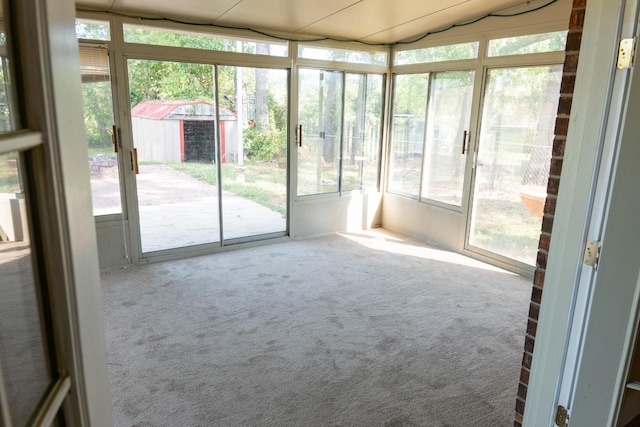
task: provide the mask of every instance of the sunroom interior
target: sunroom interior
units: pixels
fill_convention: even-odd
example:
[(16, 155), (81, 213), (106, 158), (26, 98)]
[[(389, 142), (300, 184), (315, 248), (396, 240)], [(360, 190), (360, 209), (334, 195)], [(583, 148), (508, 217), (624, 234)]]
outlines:
[[(569, 13), (570, 1), (555, 1), (536, 4), (488, 4), (454, 14), (455, 6), (434, 11), (417, 20), (401, 16), (384, 20), (375, 7), (370, 24), (356, 30), (342, 24), (363, 7), (357, 3), (334, 15), (322, 9), (286, 24), (282, 18), (261, 25), (249, 18), (247, 1), (211, 18), (211, 25), (185, 11), (171, 15), (170, 6), (150, 11), (141, 3), (116, 2), (110, 11), (98, 12), (104, 2), (79, 2), (77, 28), (80, 50), (90, 170), (101, 266), (105, 268), (217, 251), (267, 240), (295, 238), (380, 227), (483, 260), (530, 278), (533, 274), (545, 196)], [(302, 27), (302, 18), (318, 23)], [(403, 18), (403, 25), (388, 26)]]
[[(345, 425), (568, 425), (636, 425), (638, 414), (638, 254), (640, 201), (637, 197), (638, 129), (639, 79), (631, 54), (638, 29), (638, 1), (464, 2), (434, 5), (411, 2), (222, 1), (204, 5), (199, 1), (92, 0), (76, 4), (71, 0), (3, 2), (0, 84), (2, 293), (0, 352), (0, 425), (221, 425), (318, 424), (318, 419)], [(540, 249), (531, 293), (531, 260), (505, 251), (507, 242), (526, 252), (526, 236), (503, 238), (540, 215), (540, 193), (534, 166), (544, 156), (545, 122), (528, 121), (534, 106), (541, 116), (549, 108), (553, 69), (562, 63), (561, 33), (569, 28)], [(485, 337), (511, 342), (514, 367), (521, 369), (516, 401), (510, 383), (477, 370), (480, 359), (497, 364), (492, 371), (512, 378)], [(264, 371), (265, 352), (282, 349), (275, 337), (251, 324), (278, 306), (262, 324), (292, 335), (293, 358), (275, 358), (281, 371)], [(487, 398), (489, 385), (502, 385), (502, 417), (477, 419), (480, 410), (499, 412)], [(247, 419), (248, 392), (262, 392), (269, 411)], [(498, 334), (494, 317), (522, 330), (531, 301), (523, 356), (521, 334)], [(256, 381), (240, 382), (230, 365), (216, 362), (215, 350), (224, 352)], [(364, 338), (366, 351), (353, 354), (363, 366), (333, 359)], [(380, 321), (386, 310), (392, 331), (367, 340), (375, 329), (361, 320)], [(525, 286), (522, 307), (504, 302), (524, 289), (509, 284), (517, 279)], [(489, 290), (476, 305), (471, 298), (488, 276)], [(450, 345), (466, 341), (464, 331), (477, 341), (475, 351)], [(361, 378), (332, 376), (346, 366), (355, 367)], [(481, 212), (487, 207), (505, 228), (495, 228)], [(336, 332), (346, 338), (327, 348), (325, 337)], [(304, 329), (282, 320), (286, 314), (313, 327)], [(402, 342), (399, 326), (419, 325)], [(505, 218), (506, 206), (531, 216)], [(212, 303), (232, 315), (205, 313)], [(185, 370), (192, 362), (205, 363), (207, 370)], [(114, 373), (125, 377), (123, 388), (114, 387)], [(353, 400), (355, 385), (370, 398)], [(308, 308), (325, 317), (310, 322)], [(379, 389), (381, 376), (390, 386), (417, 386)], [(367, 408), (385, 409), (394, 406), (384, 417)], [(533, 52), (519, 52), (518, 45), (535, 46)], [(302, 361), (321, 369), (311, 375)], [(343, 395), (324, 393), (334, 384)], [(399, 306), (388, 310), (391, 292)], [(508, 308), (522, 313), (506, 319)], [(400, 347), (413, 352), (397, 358)], [(249, 347), (243, 359), (234, 351)], [(384, 352), (390, 365), (379, 365)], [(436, 400), (424, 399), (428, 388)], [(409, 399), (420, 411), (409, 411)]]
[[(363, 233), (375, 227), (482, 261), (529, 278), (533, 277), (548, 179), (571, 1), (519, 2), (510, 1), (449, 3), (433, 10), (419, 2), (406, 2), (408, 14), (391, 17), (367, 3), (316, 5), (276, 5), (245, 1), (220, 7), (214, 16), (202, 16), (195, 1), (179, 8), (168, 3), (78, 1), (76, 30), (79, 46), (88, 157), (100, 266), (105, 272), (128, 266), (190, 257), (338, 233)], [(285, 20), (288, 9), (297, 11)]]

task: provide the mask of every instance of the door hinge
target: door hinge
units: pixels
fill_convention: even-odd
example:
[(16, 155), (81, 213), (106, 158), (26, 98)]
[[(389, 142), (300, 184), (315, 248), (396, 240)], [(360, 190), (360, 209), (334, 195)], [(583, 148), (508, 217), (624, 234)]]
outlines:
[(586, 241), (583, 261), (586, 266), (596, 267), (598, 263), (600, 254), (600, 242), (591, 240)]
[(561, 405), (560, 404), (557, 408), (555, 420), (555, 424), (560, 427), (567, 427), (569, 424), (569, 414), (567, 409)]
[(635, 55), (636, 45), (636, 37), (632, 38), (625, 38), (620, 41), (618, 54), (617, 61), (617, 68), (622, 70), (623, 69), (628, 69), (632, 68)]

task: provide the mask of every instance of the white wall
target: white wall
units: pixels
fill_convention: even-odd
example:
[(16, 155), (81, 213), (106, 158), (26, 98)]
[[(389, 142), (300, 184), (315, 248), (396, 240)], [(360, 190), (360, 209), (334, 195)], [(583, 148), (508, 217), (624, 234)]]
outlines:
[(291, 237), (301, 237), (340, 232), (355, 232), (375, 227), (380, 225), (381, 211), (381, 193), (358, 194), (332, 198), (304, 198), (294, 201), (294, 212), (291, 218)]
[(115, 220), (113, 221), (96, 221), (96, 230), (98, 245), (99, 264), (101, 269), (125, 265), (129, 264), (131, 259), (129, 245), (128, 243), (130, 238), (128, 231), (129, 229), (129, 220)]
[(459, 252), (463, 250), (465, 234), (465, 218), (461, 213), (429, 205), (410, 199), (392, 194), (386, 192), (382, 209), (382, 223), (383, 227), (396, 232), (416, 237), (444, 248)]

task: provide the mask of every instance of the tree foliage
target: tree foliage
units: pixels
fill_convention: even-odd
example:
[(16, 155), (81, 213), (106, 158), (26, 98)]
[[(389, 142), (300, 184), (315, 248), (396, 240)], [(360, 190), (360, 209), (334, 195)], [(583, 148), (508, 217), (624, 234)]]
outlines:
[(109, 81), (101, 82), (83, 83), (83, 94), (84, 116), (85, 127), (89, 148), (105, 149), (111, 148), (112, 140), (112, 130), (113, 120), (112, 105), (111, 86)]
[(75, 28), (77, 38), (81, 39), (102, 40), (110, 40), (110, 32), (109, 25), (105, 23), (87, 21), (83, 20), (76, 20)]

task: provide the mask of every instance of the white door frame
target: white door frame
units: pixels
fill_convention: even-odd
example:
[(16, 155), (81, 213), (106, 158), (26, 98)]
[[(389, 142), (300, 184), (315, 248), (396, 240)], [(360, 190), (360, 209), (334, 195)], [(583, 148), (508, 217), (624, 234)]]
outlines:
[[(611, 101), (598, 159), (597, 175), (595, 175), (594, 190), (591, 203), (592, 207), (587, 239), (601, 243), (603, 236), (611, 194), (611, 189), (619, 145), (621, 126), (621, 119), (625, 112), (631, 74), (629, 71), (614, 72), (610, 94)], [(579, 368), (585, 337), (587, 317), (592, 299), (597, 276), (598, 268), (583, 264), (581, 269), (575, 290), (571, 320), (571, 330), (569, 334), (565, 361), (562, 375), (559, 380), (558, 403), (566, 408), (571, 412), (576, 384), (576, 376)], [(621, 24), (620, 38), (626, 38), (633, 37), (637, 30), (637, 0), (628, 0), (624, 9)]]
[[(16, 40), (13, 64), (19, 64), (17, 75), (21, 77), (22, 124), (36, 140), (31, 148), (12, 137), (20, 150), (28, 150), (32, 167), (26, 174), (32, 183), (33, 197), (38, 208), (36, 217), (31, 220), (39, 226), (38, 243), (42, 251), (40, 276), (46, 280), (59, 379), (33, 421), (33, 426), (50, 425), (62, 404), (67, 425), (112, 426), (111, 401), (104, 336), (100, 282), (94, 217), (92, 213), (86, 139), (83, 122), (78, 45), (74, 30), (75, 6), (72, 0), (24, 0), (10, 3), (11, 8), (4, 13), (14, 31), (9, 42)], [(3, 151), (11, 151), (11, 145), (4, 144)]]
[[(631, 202), (620, 197), (633, 166), (624, 166), (634, 155), (632, 144), (622, 141), (620, 163), (614, 180), (610, 216), (605, 219), (612, 168), (607, 165), (611, 163), (620, 128), (624, 123), (626, 86), (629, 70), (615, 70), (618, 42), (622, 31), (628, 31), (635, 26), (637, 1), (629, 1), (625, 18), (625, 1), (588, 0), (569, 130), (547, 269), (524, 419), (525, 426), (554, 425), (555, 410), (558, 403), (572, 406), (571, 425), (610, 425), (613, 413), (617, 413), (617, 389), (627, 352), (619, 355), (620, 347), (627, 341), (630, 318), (636, 316), (628, 305), (633, 301), (638, 270), (637, 263), (628, 261), (638, 251), (629, 243), (636, 237), (640, 239), (627, 217), (638, 202), (637, 194)], [(606, 222), (598, 273), (583, 269), (582, 260), (586, 239), (599, 239), (602, 222)], [(625, 220), (632, 227), (619, 234), (614, 233)], [(567, 374), (565, 386), (561, 387), (565, 362)], [(575, 333), (572, 339), (570, 332), (573, 320)], [(630, 276), (634, 286), (628, 286)], [(603, 170), (598, 171), (602, 159)]]

